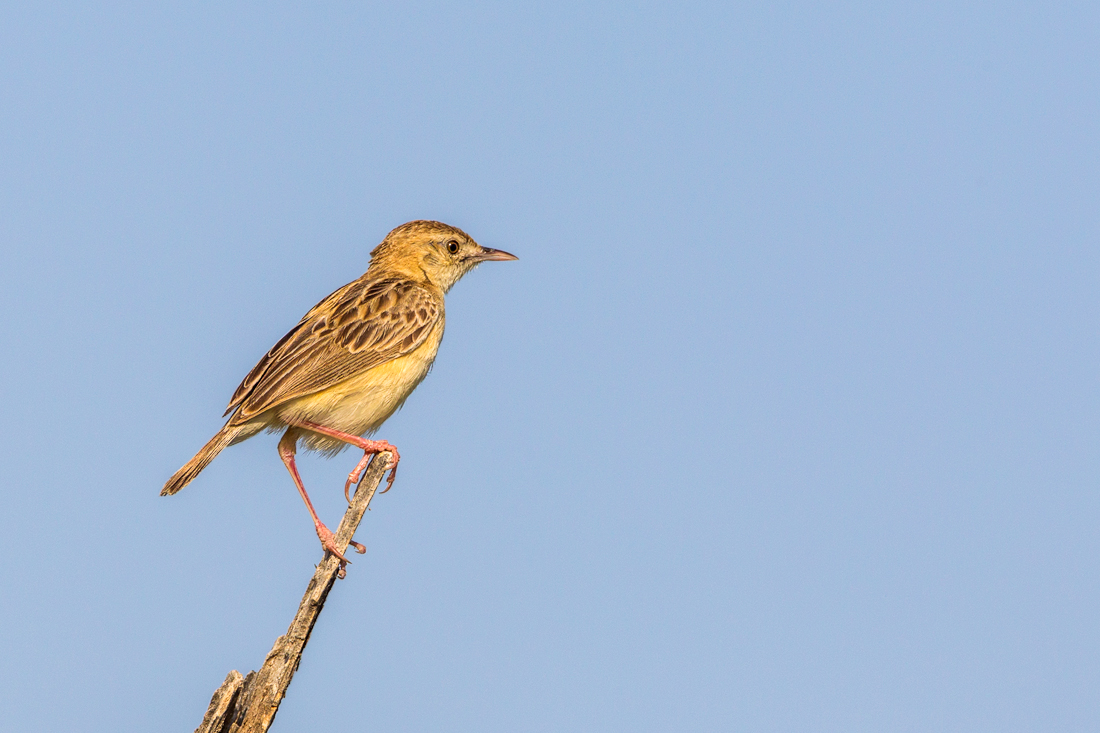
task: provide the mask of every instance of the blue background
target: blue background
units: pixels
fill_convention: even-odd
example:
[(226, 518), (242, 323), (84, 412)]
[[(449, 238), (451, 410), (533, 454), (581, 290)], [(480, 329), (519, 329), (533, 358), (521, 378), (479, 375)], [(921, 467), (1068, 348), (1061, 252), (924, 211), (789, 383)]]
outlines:
[[(159, 498), (161, 484), (217, 430), (229, 395), (254, 362), (320, 298), (366, 270), (369, 250), (393, 227), (412, 218), (438, 218), (522, 259), (480, 267), (448, 296), (448, 330), (434, 372), (379, 434), (403, 451), (395, 489), (377, 498), (357, 537), (369, 547), (332, 594), (273, 730), (989, 731), (1090, 729), (1100, 717), (1098, 414), (1100, 13), (1092, 3), (654, 3), (295, 5), (6, 4), (0, 12), (0, 329), (4, 510), (0, 519), (0, 711), (9, 730), (192, 730), (227, 671), (255, 669), (290, 619), (320, 551), (308, 518), (269, 435), (227, 450), (180, 496)], [(356, 456), (302, 460), (322, 518), (339, 521), (342, 483)]]

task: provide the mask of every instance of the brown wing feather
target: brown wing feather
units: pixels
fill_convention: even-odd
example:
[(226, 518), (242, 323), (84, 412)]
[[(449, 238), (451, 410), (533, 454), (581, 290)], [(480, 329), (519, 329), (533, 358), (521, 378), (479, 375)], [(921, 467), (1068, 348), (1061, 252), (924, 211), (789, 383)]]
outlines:
[(413, 350), (422, 343), (442, 315), (441, 299), (430, 291), (407, 280), (384, 279), (375, 281), (359, 280), (333, 293), (316, 306), (261, 359), (237, 389), (227, 411), (238, 410), (230, 422), (239, 424), (270, 408), (294, 398), (320, 391)]

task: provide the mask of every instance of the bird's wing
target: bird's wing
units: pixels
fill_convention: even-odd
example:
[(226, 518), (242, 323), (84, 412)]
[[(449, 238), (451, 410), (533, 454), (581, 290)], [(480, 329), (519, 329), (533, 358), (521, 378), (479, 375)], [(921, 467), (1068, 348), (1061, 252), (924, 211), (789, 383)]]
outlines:
[(316, 306), (260, 360), (234, 393), (226, 413), (237, 410), (230, 422), (238, 424), (291, 399), (323, 390), (360, 373), (412, 351), (422, 344), (443, 315), (441, 299), (430, 291), (408, 280), (384, 279), (375, 281), (358, 280), (336, 291)]

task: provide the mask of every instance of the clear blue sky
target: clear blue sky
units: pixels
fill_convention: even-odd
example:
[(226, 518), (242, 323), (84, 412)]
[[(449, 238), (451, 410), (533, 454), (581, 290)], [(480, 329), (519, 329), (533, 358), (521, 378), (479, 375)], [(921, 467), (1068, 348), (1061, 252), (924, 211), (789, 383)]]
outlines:
[[(255, 669), (288, 622), (321, 550), (269, 435), (227, 450), (180, 496), (159, 498), (160, 485), (221, 425), (220, 415), (242, 375), (313, 303), (366, 270), (370, 248), (409, 218), (438, 218), (522, 259), (479, 268), (448, 296), (448, 331), (434, 372), (379, 435), (400, 447), (404, 461), (393, 491), (377, 498), (357, 537), (369, 547), (332, 595), (273, 730), (433, 731), (1003, 731), (1092, 729), (1100, 717), (1100, 347), (1100, 11), (1092, 3), (673, 3), (323, 5), (305, 9), (285, 4), (7, 4), (0, 12), (0, 326), (4, 510), (0, 518), (0, 712), (9, 730), (191, 731), (227, 671)], [(323, 518), (337, 522), (351, 454), (301, 462)]]

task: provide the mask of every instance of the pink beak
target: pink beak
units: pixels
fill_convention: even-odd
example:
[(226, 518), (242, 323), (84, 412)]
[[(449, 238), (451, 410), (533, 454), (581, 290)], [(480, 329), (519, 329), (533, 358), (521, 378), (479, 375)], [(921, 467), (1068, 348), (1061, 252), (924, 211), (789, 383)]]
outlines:
[(518, 257), (504, 251), (490, 248), (482, 248), (482, 251), (473, 257), (479, 261), (501, 261), (518, 260)]

